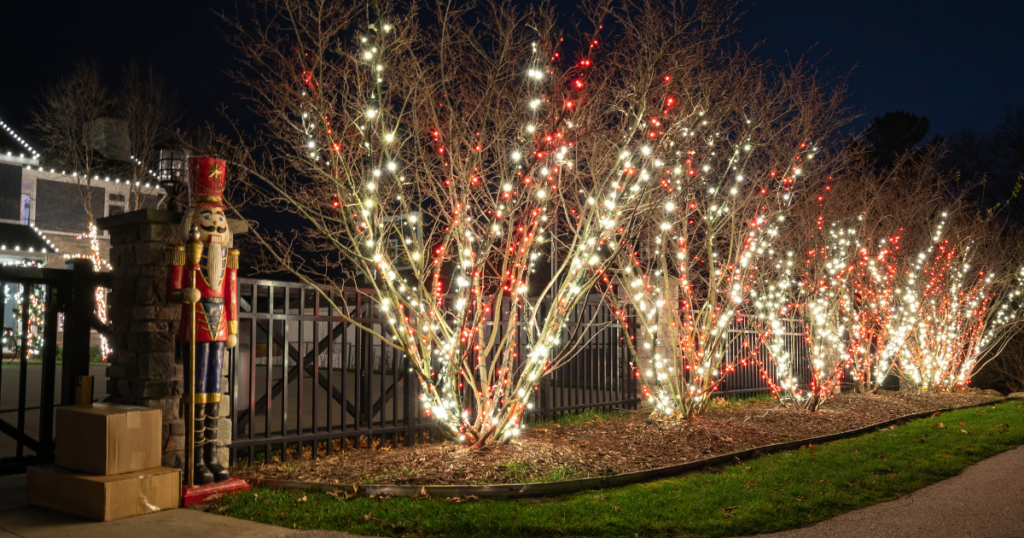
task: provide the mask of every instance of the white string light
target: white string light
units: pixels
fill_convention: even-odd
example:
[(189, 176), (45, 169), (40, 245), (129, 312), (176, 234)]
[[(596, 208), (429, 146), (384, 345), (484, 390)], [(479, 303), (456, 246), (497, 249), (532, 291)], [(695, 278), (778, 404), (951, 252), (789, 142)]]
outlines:
[[(48, 170), (41, 166), (37, 166), (35, 170), (46, 173), (62, 175), (66, 177), (76, 178), (88, 178), (85, 174), (80, 174), (76, 172), (69, 173), (66, 171), (57, 172), (53, 167)], [(94, 174), (91, 180), (118, 183), (122, 183), (126, 185), (132, 185), (131, 181), (118, 178), (112, 178), (109, 176), (100, 177), (98, 174)], [(143, 183), (139, 181), (135, 181), (134, 186), (139, 187), (157, 189), (163, 188), (159, 184)], [(34, 168), (28, 164), (25, 168), (30, 171)], [(152, 174), (153, 171), (148, 172)]]
[[(55, 253), (59, 252), (59, 248), (54, 245), (46, 236), (45, 234), (34, 225), (28, 226), (45, 242), (47, 246), (37, 252), (43, 253)], [(10, 246), (5, 243), (0, 243), (0, 251), (9, 251), (34, 253), (38, 251), (32, 246), (22, 248), (22, 245), (16, 245)], [(52, 250), (47, 251), (47, 247)]]
[[(0, 121), (0, 128), (2, 128), (24, 148), (32, 154), (32, 159), (39, 159), (39, 153), (13, 130), (10, 126), (1, 120)], [(9, 151), (7, 155), (11, 155)]]

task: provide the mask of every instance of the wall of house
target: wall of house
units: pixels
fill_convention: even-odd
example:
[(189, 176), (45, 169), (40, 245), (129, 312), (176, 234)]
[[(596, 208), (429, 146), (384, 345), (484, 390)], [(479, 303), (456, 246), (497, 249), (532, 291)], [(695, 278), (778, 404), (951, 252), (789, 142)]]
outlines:
[[(28, 201), (28, 222), (34, 225), (59, 249), (58, 253), (49, 255), (45, 264), (49, 267), (63, 267), (67, 256), (92, 256), (91, 243), (87, 235), (90, 219), (85, 207), (85, 195), (92, 202), (93, 218), (97, 219), (131, 211), (137, 207), (155, 209), (159, 203), (163, 192), (154, 186), (133, 194), (126, 183), (106, 178), (93, 179), (89, 185), (83, 185), (75, 175), (47, 171), (17, 163), (0, 162), (0, 221), (24, 223), (24, 200)], [(101, 258), (110, 260), (110, 238), (106, 232), (100, 231), (98, 238)]]
[(22, 166), (3, 163), (0, 163), (0, 220), (15, 222), (20, 220), (19, 209), (21, 203), (22, 185)]

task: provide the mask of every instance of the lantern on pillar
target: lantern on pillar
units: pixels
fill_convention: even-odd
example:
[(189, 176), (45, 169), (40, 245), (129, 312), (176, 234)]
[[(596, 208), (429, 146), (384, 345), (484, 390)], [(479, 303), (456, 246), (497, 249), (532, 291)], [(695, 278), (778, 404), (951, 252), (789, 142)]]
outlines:
[(173, 142), (167, 142), (158, 146), (159, 156), (157, 166), (157, 174), (160, 185), (166, 191), (166, 196), (160, 205), (165, 209), (181, 213), (186, 210), (185, 195), (188, 188), (187, 184), (188, 174), (187, 167), (189, 152), (183, 145)]

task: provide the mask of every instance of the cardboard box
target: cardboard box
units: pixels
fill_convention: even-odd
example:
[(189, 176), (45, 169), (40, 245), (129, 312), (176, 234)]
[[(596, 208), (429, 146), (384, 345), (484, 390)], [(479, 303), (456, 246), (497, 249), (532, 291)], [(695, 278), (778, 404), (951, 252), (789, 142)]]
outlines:
[(28, 467), (27, 476), (27, 499), (29, 504), (68, 513), (95, 520), (107, 521), (179, 507), (180, 501), (180, 470), (162, 467), (129, 473), (109, 476), (97, 476), (62, 468), (55, 465)]
[(78, 406), (58, 407), (56, 414), (56, 436), (55, 461), (57, 465), (70, 469), (98, 475), (115, 475), (159, 467), (161, 463), (161, 438), (162, 414), (160, 410), (135, 406), (104, 404), (100, 403), (89, 407)]

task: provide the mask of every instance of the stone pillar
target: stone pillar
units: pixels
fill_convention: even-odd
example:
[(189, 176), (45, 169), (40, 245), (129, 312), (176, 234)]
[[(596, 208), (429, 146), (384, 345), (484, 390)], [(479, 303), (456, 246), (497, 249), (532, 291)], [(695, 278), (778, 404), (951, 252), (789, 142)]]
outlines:
[(185, 438), (184, 424), (180, 412), (180, 401), (183, 390), (183, 366), (175, 357), (175, 338), (182, 307), (165, 302), (169, 246), (181, 243), (178, 235), (179, 213), (145, 209), (98, 220), (98, 227), (108, 231), (111, 243), (110, 260), (116, 281), (108, 296), (109, 319), (113, 332), (110, 341), (112, 349), (107, 384), (110, 401), (161, 409), (163, 413), (163, 466), (182, 467)]
[[(185, 390), (183, 365), (176, 351), (176, 337), (182, 306), (166, 302), (166, 286), (170, 247), (181, 244), (179, 226), (182, 217), (180, 213), (160, 210), (144, 209), (101, 219), (97, 223), (99, 228), (108, 231), (111, 245), (110, 256), (115, 282), (108, 296), (109, 321), (113, 331), (110, 340), (112, 349), (107, 384), (110, 401), (161, 409), (163, 413), (162, 445), (163, 449), (162, 465), (181, 468), (184, 462), (185, 428), (181, 407), (181, 397)], [(226, 394), (222, 402), (218, 444), (221, 461), (227, 462), (227, 446), (231, 439), (229, 384), (226, 378), (230, 362), (225, 360), (223, 388)], [(229, 224), (236, 235), (248, 230), (244, 222), (231, 220)]]

